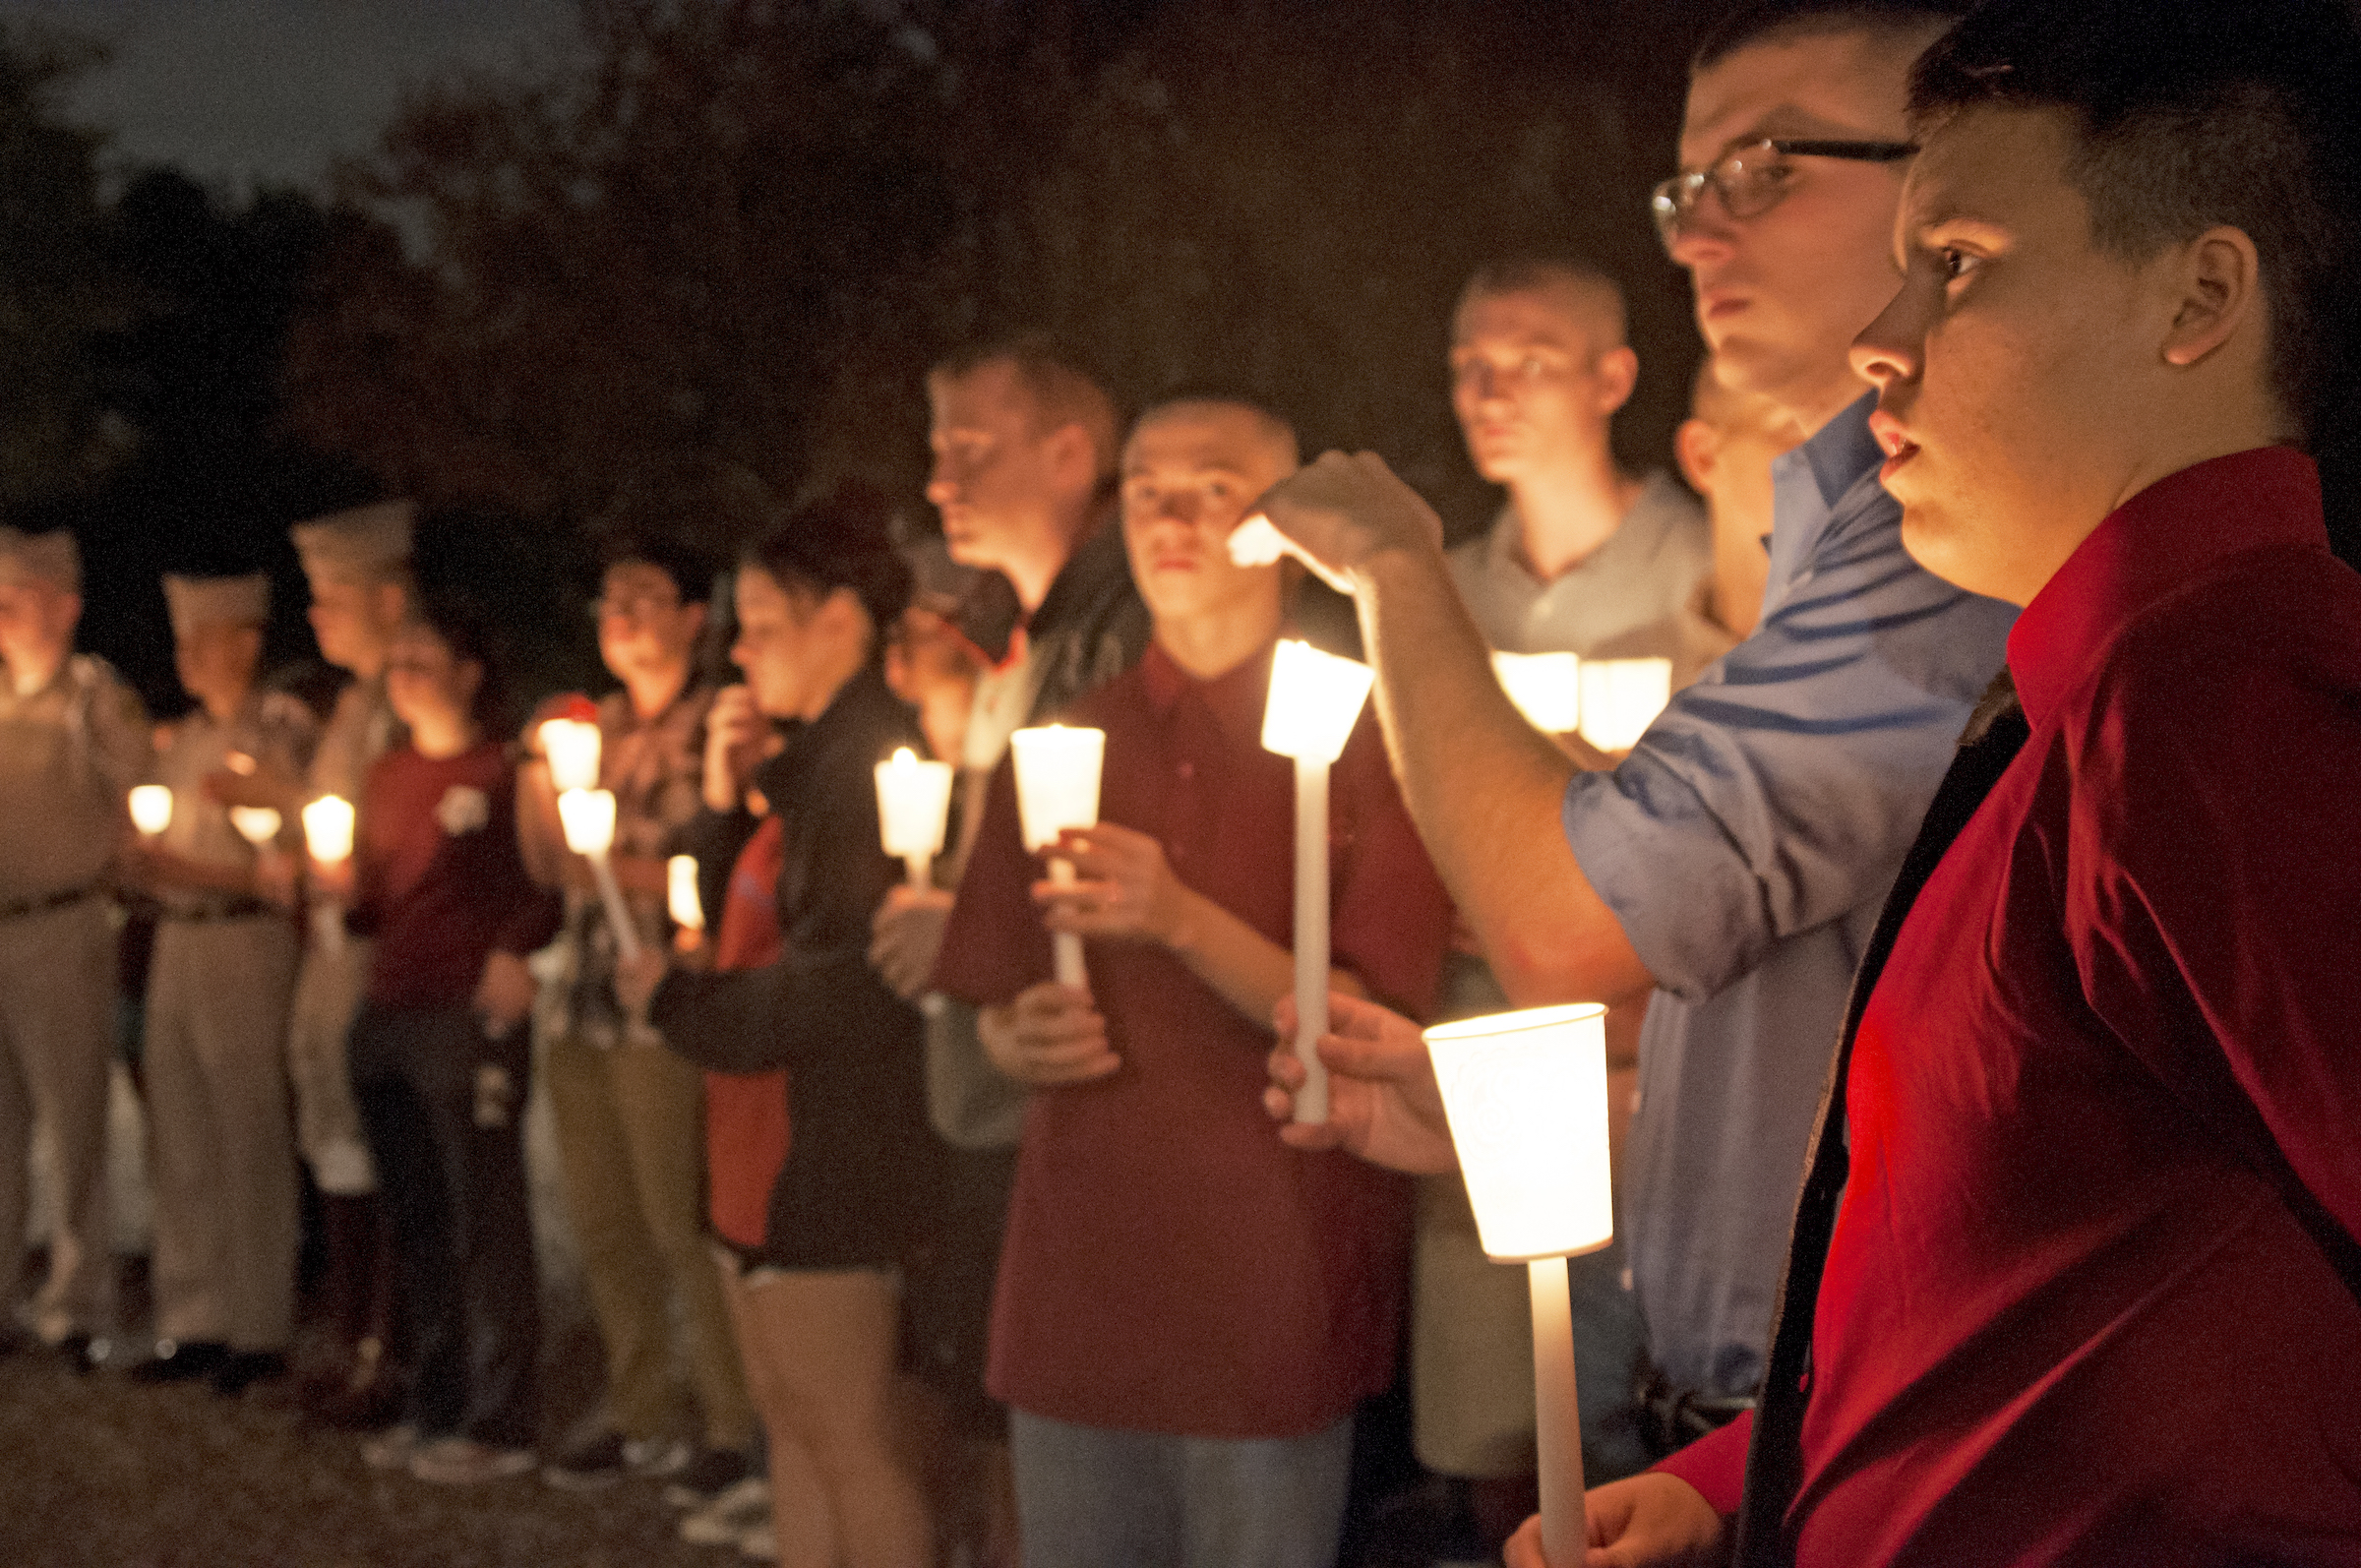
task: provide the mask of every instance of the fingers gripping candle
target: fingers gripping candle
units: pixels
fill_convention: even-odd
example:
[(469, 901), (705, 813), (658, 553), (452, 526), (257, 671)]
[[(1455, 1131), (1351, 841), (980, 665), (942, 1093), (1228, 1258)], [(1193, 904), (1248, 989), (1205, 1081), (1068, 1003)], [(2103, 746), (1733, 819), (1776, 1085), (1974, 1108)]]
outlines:
[[(1064, 828), (1094, 826), (1097, 820), (1106, 733), (1097, 729), (1053, 725), (1019, 729), (1010, 737), (1025, 847), (1038, 852), (1053, 846)], [(1088, 986), (1080, 935), (1064, 932), (1054, 934), (1055, 974), (1059, 983), (1079, 988)], [(1060, 857), (1050, 860), (1051, 879), (1060, 883), (1072, 883), (1075, 872), (1070, 862)]]

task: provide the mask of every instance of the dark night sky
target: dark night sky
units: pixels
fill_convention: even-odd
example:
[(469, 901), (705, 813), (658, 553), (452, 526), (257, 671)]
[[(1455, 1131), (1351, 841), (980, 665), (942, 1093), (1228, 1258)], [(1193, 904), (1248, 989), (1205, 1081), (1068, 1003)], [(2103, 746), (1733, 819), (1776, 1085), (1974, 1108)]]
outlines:
[(464, 68), (503, 69), (567, 48), (576, 13), (572, 0), (0, 0), (0, 21), (44, 23), (105, 40), (114, 53), (110, 64), (82, 83), (69, 103), (78, 120), (112, 132), (115, 161), (175, 163), (205, 181), (241, 193), (255, 183), (317, 186), (334, 155), (365, 152), (395, 107), (404, 85)]

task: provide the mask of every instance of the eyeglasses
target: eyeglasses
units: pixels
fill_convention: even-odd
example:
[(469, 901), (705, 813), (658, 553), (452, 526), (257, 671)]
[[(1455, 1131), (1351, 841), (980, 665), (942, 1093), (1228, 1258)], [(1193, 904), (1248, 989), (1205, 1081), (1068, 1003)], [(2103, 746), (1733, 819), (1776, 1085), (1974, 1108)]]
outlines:
[(1800, 155), (1876, 163), (1893, 163), (1917, 152), (1916, 144), (1868, 141), (1766, 139), (1732, 150), (1704, 170), (1674, 176), (1654, 188), (1651, 205), (1656, 225), (1667, 250), (1674, 244), (1708, 187), (1713, 190), (1731, 218), (1754, 218), (1773, 209), (1788, 192), (1791, 170), (1786, 160)]

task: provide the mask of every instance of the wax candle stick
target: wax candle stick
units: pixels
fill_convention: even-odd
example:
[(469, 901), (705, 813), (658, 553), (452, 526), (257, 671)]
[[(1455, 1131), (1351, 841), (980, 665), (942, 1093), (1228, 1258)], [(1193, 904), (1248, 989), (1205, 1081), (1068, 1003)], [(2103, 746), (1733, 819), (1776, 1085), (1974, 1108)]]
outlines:
[(1296, 866), (1294, 950), (1294, 987), (1298, 1019), (1296, 1050), (1307, 1076), (1296, 1098), (1295, 1120), (1323, 1124), (1328, 1118), (1328, 1078), (1316, 1051), (1318, 1039), (1327, 1032), (1330, 968), (1328, 830), (1329, 767), (1342, 751), (1370, 690), (1372, 673), (1367, 666), (1315, 650), (1300, 640), (1282, 640), (1275, 651), (1261, 745), (1296, 761)]
[[(1017, 730), (1010, 739), (1026, 848), (1039, 852), (1055, 845), (1064, 828), (1096, 825), (1106, 733), (1097, 729), (1051, 725)], [(1088, 984), (1081, 939), (1077, 934), (1062, 932), (1053, 935), (1054, 973), (1059, 984), (1081, 988)], [(1051, 880), (1068, 886), (1076, 879), (1073, 865), (1062, 857), (1052, 857), (1049, 867)]]
[[(336, 867), (349, 860), (353, 850), (356, 821), (355, 807), (339, 797), (329, 794), (304, 806), (300, 816), (311, 860), (325, 867)], [(340, 901), (324, 897), (312, 905), (310, 915), (314, 936), (326, 951), (341, 952), (345, 941), (344, 909)]]
[(911, 748), (898, 748), (888, 760), (878, 763), (875, 770), (882, 844), (886, 853), (903, 860), (911, 887), (923, 889), (931, 885), (931, 863), (943, 847), (954, 770), (948, 762), (919, 759)]
[(629, 910), (613, 873), (610, 857), (616, 822), (616, 801), (611, 791), (576, 789), (561, 793), (558, 802), (562, 825), (569, 848), (589, 861), (621, 956), (628, 961), (636, 961), (642, 949)]
[(1527, 1263), (1536, 1365), (1537, 1426), (1544, 1555), (1553, 1563), (1581, 1562), (1586, 1539), (1579, 1414), (1565, 1257), (1596, 1251), (1612, 1240), (1612, 1200), (1603, 1005), (1580, 1004), (1521, 1011), (1437, 1026), (1424, 1033), (1484, 1252), (1494, 1261)]

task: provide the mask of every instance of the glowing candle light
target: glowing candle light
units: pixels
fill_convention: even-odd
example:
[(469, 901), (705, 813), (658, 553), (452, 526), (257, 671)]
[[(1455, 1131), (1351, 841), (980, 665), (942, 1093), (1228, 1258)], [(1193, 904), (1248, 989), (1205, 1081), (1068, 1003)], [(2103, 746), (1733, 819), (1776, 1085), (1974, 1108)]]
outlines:
[(329, 795), (312, 802), (302, 810), (301, 818), (309, 853), (314, 860), (331, 866), (350, 858), (353, 851), (356, 819), (355, 807), (339, 797)]
[(1330, 956), (1328, 834), (1329, 770), (1347, 742), (1371, 687), (1372, 673), (1366, 665), (1321, 652), (1299, 640), (1284, 639), (1275, 650), (1261, 741), (1266, 750), (1295, 758), (1296, 787), (1295, 993), (1298, 1013), (1297, 1052), (1305, 1068), (1306, 1081), (1296, 1098), (1295, 1120), (1321, 1124), (1328, 1119), (1328, 1078), (1316, 1052), (1317, 1040), (1327, 1032)]
[(536, 732), (550, 770), (553, 786), (560, 792), (596, 789), (599, 779), (602, 739), (597, 723), (582, 720), (562, 718), (545, 721)]
[(151, 840), (160, 837), (169, 827), (173, 813), (173, 796), (169, 787), (159, 784), (134, 786), (129, 795), (129, 813), (138, 831)]
[(558, 799), (561, 823), (569, 849), (589, 860), (621, 956), (636, 962), (642, 948), (612, 869), (610, 855), (616, 827), (616, 800), (610, 790), (575, 789), (562, 792)]
[[(1090, 827), (1097, 823), (1106, 733), (1097, 729), (1054, 725), (1019, 729), (1010, 737), (1025, 846), (1035, 852), (1051, 847), (1065, 827)], [(1080, 935), (1071, 932), (1054, 935), (1055, 974), (1060, 984), (1082, 988), (1088, 984)], [(1069, 860), (1058, 856), (1050, 860), (1051, 880), (1063, 884), (1074, 882), (1074, 868)]]
[(263, 807), (230, 806), (227, 813), (233, 828), (257, 850), (267, 852), (272, 848), (282, 826), (282, 815), (274, 808)]
[(1524, 654), (1497, 652), (1492, 654), (1493, 671), (1507, 694), (1530, 723), (1546, 735), (1562, 735), (1577, 731), (1581, 711), (1580, 659), (1570, 651)]
[(687, 932), (701, 933), (706, 928), (698, 887), (698, 867), (695, 857), (677, 854), (667, 860), (667, 879), (668, 909), (674, 923)]
[(912, 888), (929, 887), (931, 862), (943, 848), (954, 770), (948, 762), (919, 759), (911, 748), (901, 747), (875, 768), (882, 843), (886, 853), (904, 860)]
[(1293, 556), (1339, 592), (1349, 595), (1354, 591), (1350, 577), (1332, 571), (1277, 528), (1266, 515), (1258, 513), (1242, 520), (1229, 535), (1228, 546), (1234, 564), (1243, 567), (1273, 566), (1284, 557)]
[(1535, 1353), (1540, 1475), (1544, 1556), (1553, 1563), (1580, 1563), (1587, 1538), (1569, 1291), (1565, 1258), (1598, 1250), (1612, 1239), (1612, 1200), (1603, 1005), (1588, 1003), (1519, 1011), (1437, 1026), (1424, 1033), (1485, 1254), (1497, 1262), (1527, 1262)]
[(1584, 740), (1599, 751), (1610, 753), (1628, 752), (1667, 703), (1670, 695), (1670, 660), (1662, 658), (1583, 660), (1580, 671), (1580, 732)]

